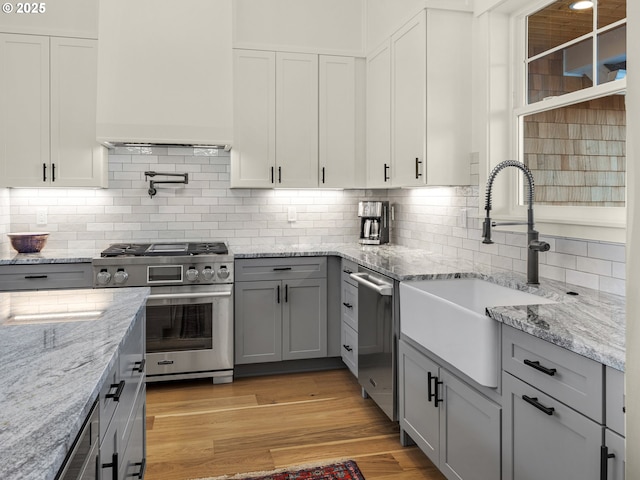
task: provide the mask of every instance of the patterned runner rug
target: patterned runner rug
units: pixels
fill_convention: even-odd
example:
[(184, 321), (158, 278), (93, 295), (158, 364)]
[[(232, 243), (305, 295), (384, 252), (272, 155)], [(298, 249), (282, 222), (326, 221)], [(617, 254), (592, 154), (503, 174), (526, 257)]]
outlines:
[(230, 476), (224, 476), (198, 480), (365, 480), (355, 461), (350, 460), (330, 464), (311, 467), (292, 467), (269, 472), (255, 472)]

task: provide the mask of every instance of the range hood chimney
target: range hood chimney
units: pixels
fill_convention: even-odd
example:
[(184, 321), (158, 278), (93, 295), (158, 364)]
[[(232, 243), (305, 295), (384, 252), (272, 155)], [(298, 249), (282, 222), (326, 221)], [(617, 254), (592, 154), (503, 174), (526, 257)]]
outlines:
[(189, 0), (189, 15), (180, 14), (174, 2), (151, 0), (107, 0), (99, 3), (99, 36), (96, 134), (98, 142), (108, 146), (130, 144), (194, 146), (231, 146), (233, 139), (232, 73), (233, 69), (232, 40), (232, 0)]

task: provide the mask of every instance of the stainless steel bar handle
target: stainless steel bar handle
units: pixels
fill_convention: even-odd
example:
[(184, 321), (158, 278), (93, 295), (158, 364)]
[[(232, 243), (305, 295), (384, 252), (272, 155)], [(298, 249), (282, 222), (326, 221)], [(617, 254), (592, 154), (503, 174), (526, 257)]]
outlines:
[(370, 277), (368, 273), (352, 273), (348, 276), (360, 284), (375, 291), (379, 294), (385, 296), (391, 296), (393, 293), (393, 285), (389, 283), (385, 282), (374, 277)]
[(219, 292), (197, 293), (185, 293), (163, 294), (151, 294), (146, 298), (153, 300), (171, 299), (202, 298), (225, 297), (229, 297), (233, 294), (230, 290), (229, 292)]

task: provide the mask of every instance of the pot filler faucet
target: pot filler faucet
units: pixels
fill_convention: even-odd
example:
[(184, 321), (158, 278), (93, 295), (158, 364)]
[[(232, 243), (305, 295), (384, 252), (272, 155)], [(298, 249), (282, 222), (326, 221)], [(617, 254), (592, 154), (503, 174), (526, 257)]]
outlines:
[[(531, 285), (539, 285), (538, 270), (538, 253), (548, 251), (551, 246), (547, 243), (538, 239), (538, 233), (534, 228), (533, 206), (534, 196), (534, 182), (533, 175), (527, 166), (520, 162), (513, 160), (507, 160), (498, 164), (490, 173), (487, 181), (485, 203), (486, 217), (483, 223), (483, 244), (491, 244), (495, 243), (491, 239), (491, 227), (511, 225), (527, 225), (527, 242), (528, 246), (527, 263), (527, 283)], [(492, 222), (490, 216), (493, 182), (498, 173), (507, 167), (515, 167), (521, 170), (527, 178), (529, 186), (527, 222)]]

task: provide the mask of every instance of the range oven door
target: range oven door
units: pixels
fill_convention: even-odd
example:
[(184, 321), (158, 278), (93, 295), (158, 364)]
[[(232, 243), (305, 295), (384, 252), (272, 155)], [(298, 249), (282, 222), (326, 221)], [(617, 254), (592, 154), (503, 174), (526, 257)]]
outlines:
[(146, 312), (146, 349), (147, 381), (209, 377), (213, 377), (215, 383), (232, 382), (233, 370), (233, 286), (229, 283), (224, 285), (153, 287), (147, 301)]

